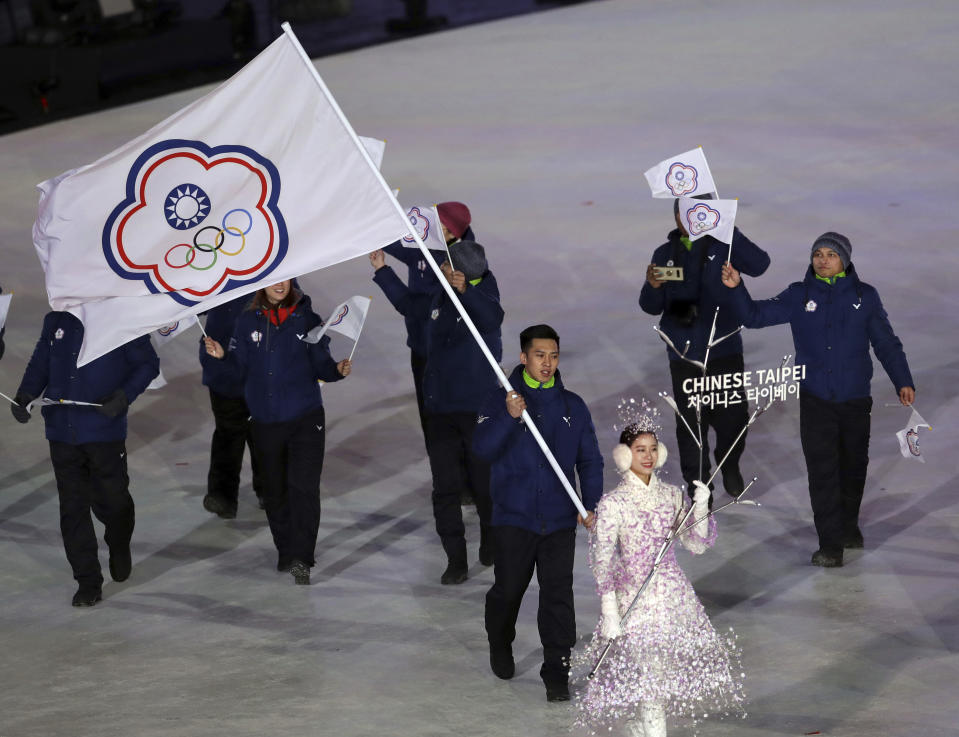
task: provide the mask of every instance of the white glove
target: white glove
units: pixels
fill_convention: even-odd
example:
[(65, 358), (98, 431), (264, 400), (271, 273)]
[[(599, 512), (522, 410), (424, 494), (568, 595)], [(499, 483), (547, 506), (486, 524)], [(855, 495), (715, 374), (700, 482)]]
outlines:
[(706, 538), (708, 532), (708, 518), (705, 517), (709, 512), (709, 501), (711, 493), (707, 485), (701, 481), (693, 481), (695, 488), (693, 502), (693, 509), (692, 516), (693, 520), (699, 520), (692, 529), (698, 536)]
[(602, 613), (600, 633), (605, 639), (616, 639), (622, 635), (621, 621), (615, 592), (611, 592), (602, 595), (601, 602), (601, 615)]

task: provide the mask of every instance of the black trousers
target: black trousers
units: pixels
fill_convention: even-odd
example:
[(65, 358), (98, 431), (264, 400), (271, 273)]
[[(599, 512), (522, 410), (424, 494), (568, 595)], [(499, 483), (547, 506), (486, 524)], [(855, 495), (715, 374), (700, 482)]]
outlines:
[(325, 448), (325, 411), (321, 408), (292, 421), (277, 423), (252, 422), (254, 445), (263, 482), (263, 503), (279, 558), (287, 560), (299, 560), (312, 567), (315, 562), (315, 549), (320, 519), (320, 484)]
[(872, 402), (871, 397), (841, 402), (830, 402), (800, 391), (800, 427), (801, 441), (806, 463), (810, 497), (820, 547), (824, 552), (842, 553), (844, 536), (858, 529), (858, 518), (867, 474)]
[(467, 492), (474, 498), (481, 525), (481, 546), (486, 542), (491, 512), (489, 489), (490, 466), (472, 453), (472, 437), (476, 424), (476, 413), (447, 413), (426, 415), (427, 445), (433, 482), (432, 501), (437, 533), (450, 560), (465, 565), (466, 559), (465, 529), (461, 505), (462, 493)]
[(211, 446), (207, 493), (224, 499), (235, 507), (237, 503), (244, 450), (249, 444), (253, 479), (253, 489), (258, 496), (262, 496), (262, 482), (259, 476), (258, 463), (254, 452), (249, 411), (243, 397), (229, 397), (216, 393), (211, 389), (209, 393), (215, 425)]
[(494, 559), (494, 584), (486, 595), (485, 624), (491, 649), (509, 649), (515, 638), (515, 626), (522, 599), (528, 587), (535, 567), (540, 591), (537, 620), (544, 656), (540, 676), (547, 685), (568, 683), (569, 659), (576, 637), (573, 589), (573, 570), (575, 550), (575, 529), (564, 529), (543, 536), (518, 527), (494, 526), (492, 532)]
[(98, 555), (98, 544), (90, 511), (106, 528), (104, 538), (110, 548), (125, 549), (130, 543), (135, 523), (134, 503), (129, 490), (125, 441), (114, 441), (74, 445), (50, 440), (50, 452), (58, 490), (60, 513), (60, 526), (66, 555), (76, 581), (83, 587), (100, 588), (103, 581)]
[[(746, 434), (732, 447), (738, 434), (745, 426), (749, 417), (748, 406), (743, 395), (742, 403), (721, 407), (700, 407), (703, 450), (698, 448), (692, 436), (680, 420), (676, 421), (676, 433), (681, 471), (691, 497), (693, 489), (692, 482), (696, 480), (706, 480), (710, 474), (708, 430), (712, 427), (716, 435), (714, 457), (717, 464), (721, 461), (729, 449), (734, 448), (722, 468), (738, 468), (738, 464), (745, 447)], [(697, 431), (696, 409), (688, 406), (688, 396), (682, 389), (684, 380), (700, 378), (702, 374), (700, 369), (683, 361), (669, 361), (674, 397), (681, 414), (693, 431)], [(709, 360), (707, 376), (741, 372), (745, 369), (742, 353)], [(702, 462), (702, 478), (700, 479), (700, 458)]]
[(426, 437), (426, 416), (424, 406), (424, 396), (423, 385), (426, 363), (426, 358), (416, 353), (411, 351), (410, 358), (410, 363), (417, 403), (421, 427), (425, 443)]

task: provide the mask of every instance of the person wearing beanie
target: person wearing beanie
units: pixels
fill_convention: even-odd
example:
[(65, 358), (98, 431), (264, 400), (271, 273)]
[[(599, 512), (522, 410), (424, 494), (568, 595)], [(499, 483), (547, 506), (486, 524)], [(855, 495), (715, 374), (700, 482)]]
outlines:
[[(576, 724), (594, 733), (610, 731), (624, 721), (626, 737), (666, 737), (666, 716), (696, 717), (742, 711), (744, 701), (739, 654), (732, 633), (718, 634), (677, 560), (674, 546), (658, 561), (659, 548), (689, 511), (689, 517), (677, 539), (691, 554), (702, 554), (716, 542), (716, 518), (708, 515), (709, 487), (696, 480), (691, 512), (682, 490), (660, 478), (658, 471), (666, 462), (666, 447), (658, 438), (654, 413), (638, 410), (625, 426), (612, 456), (622, 480), (603, 495), (597, 506), (595, 526), (589, 541), (589, 559), (601, 599), (601, 616), (585, 651), (576, 655), (576, 666), (594, 667), (605, 648), (614, 640), (607, 657), (578, 697)], [(625, 616), (651, 570), (655, 571), (638, 605)], [(620, 406), (637, 410), (642, 406), (633, 401)]]
[(135, 524), (135, 505), (129, 490), (126, 447), (128, 407), (159, 374), (159, 360), (147, 335), (135, 339), (78, 368), (77, 357), (83, 341), (84, 325), (70, 312), (54, 311), (45, 316), (41, 333), (11, 407), (14, 418), (23, 424), (31, 420), (30, 403), (38, 397), (69, 400), (80, 403), (45, 406), (42, 410), (59, 499), (60, 527), (66, 555), (78, 587), (71, 604), (76, 607), (91, 607), (101, 600), (103, 579), (98, 554), (98, 544), (91, 514), (104, 525), (104, 539), (109, 549), (109, 570), (114, 581), (121, 582), (131, 576), (132, 564), (130, 545)]
[[(419, 249), (403, 247), (401, 241), (397, 241), (370, 255), (374, 268), (373, 279), (404, 318), (407, 332), (407, 344), (410, 349), (410, 363), (421, 426), (425, 437), (425, 420), (422, 384), (426, 360), (426, 336), (428, 325), (429, 308), (434, 296), (442, 290), (436, 277)], [(437, 209), (444, 234), (448, 246), (460, 240), (476, 240), (470, 226), (471, 216), (468, 207), (464, 203), (450, 201), (438, 204)], [(407, 266), (407, 277), (406, 288), (399, 293), (389, 290), (395, 282), (392, 268), (380, 256), (384, 253), (396, 259)], [(430, 250), (434, 260), (440, 264), (446, 259), (446, 251)]]
[[(398, 312), (425, 322), (425, 362), (423, 377), (424, 430), (433, 483), (432, 500), (436, 529), (447, 557), (447, 567), (441, 577), (442, 584), (459, 584), (467, 579), (468, 563), (461, 499), (468, 494), (474, 499), (480, 522), (479, 560), (484, 565), (492, 565), (492, 550), (489, 540), (490, 505), (489, 492), (489, 465), (472, 451), (472, 439), (478, 413), (487, 394), (498, 385), (497, 377), (454, 304), (441, 288), (427, 305), (386, 266), (383, 250), (369, 255), (378, 282)], [(489, 269), (483, 247), (473, 240), (460, 240), (449, 246), (452, 263), (444, 258), (440, 268), (497, 362), (502, 356), (501, 326), (504, 316), (496, 279)]]
[(807, 469), (809, 491), (819, 545), (812, 557), (812, 565), (835, 567), (843, 565), (844, 549), (864, 547), (864, 539), (858, 523), (867, 472), (870, 430), (872, 362), (869, 352), (870, 345), (894, 386), (901, 404), (910, 406), (915, 398), (914, 384), (901, 342), (893, 331), (876, 289), (860, 280), (851, 259), (852, 245), (844, 235), (829, 231), (815, 240), (804, 281), (792, 283), (774, 299), (754, 301), (741, 281), (737, 269), (728, 264), (723, 267), (723, 283), (731, 289), (729, 303), (744, 326), (754, 329), (789, 322), (794, 340), (796, 366), (804, 366), (807, 374), (800, 384), (800, 436)]
[[(666, 243), (655, 249), (639, 298), (640, 308), (649, 315), (660, 315), (659, 328), (681, 352), (688, 345), (684, 358), (704, 362), (717, 305), (724, 296), (719, 285), (721, 268), (730, 247), (709, 235), (691, 241), (679, 213), (678, 200), (674, 200), (673, 210), (676, 228), (668, 234)], [(731, 403), (726, 406), (699, 407), (699, 418), (683, 387), (685, 380), (703, 377), (702, 369), (684, 360), (671, 348), (667, 348), (674, 397), (683, 419), (676, 422), (676, 437), (681, 470), (690, 496), (694, 493), (694, 481), (710, 478), (709, 427), (715, 432), (714, 456), (717, 463), (729, 454), (721, 468), (724, 490), (736, 497), (745, 488), (738, 462), (745, 448), (746, 434), (736, 440), (749, 419), (746, 403)], [(770, 262), (769, 255), (735, 227), (731, 247), (732, 264), (743, 273), (756, 277), (764, 273)], [(741, 373), (744, 367), (742, 339), (737, 333), (709, 349), (708, 376)], [(720, 309), (716, 319), (715, 336), (734, 334), (740, 324), (729, 311)], [(684, 279), (680, 281), (665, 281), (658, 279), (656, 269), (665, 266), (683, 268)], [(687, 428), (701, 429), (702, 449)]]
[[(603, 485), (603, 463), (589, 409), (580, 397), (565, 388), (558, 370), (560, 350), (558, 333), (548, 325), (533, 325), (520, 334), (520, 363), (510, 375), (511, 393), (499, 387), (489, 394), (480, 412), (473, 438), (474, 451), (491, 464), (492, 536), (495, 581), (486, 596), (485, 621), (490, 650), (490, 666), (497, 678), (510, 679), (515, 671), (512, 648), (520, 605), (535, 568), (540, 589), (537, 619), (544, 657), (540, 673), (550, 702), (569, 700), (568, 676), (570, 651), (576, 639), (573, 587), (573, 570), (577, 521), (590, 528)], [(522, 419), (523, 409), (529, 412), (570, 483), (578, 473), (583, 505), (589, 513), (586, 521), (579, 518), (576, 508)]]

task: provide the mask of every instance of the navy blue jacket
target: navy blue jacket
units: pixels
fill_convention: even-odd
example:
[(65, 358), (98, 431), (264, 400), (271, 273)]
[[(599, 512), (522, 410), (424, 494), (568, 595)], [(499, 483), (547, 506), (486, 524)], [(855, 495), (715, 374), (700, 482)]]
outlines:
[[(236, 322), (242, 312), (248, 308), (254, 294), (246, 294), (207, 311), (204, 332), (223, 346), (228, 346), (235, 329)], [(219, 395), (232, 398), (240, 398), (244, 396), (244, 386), (235, 372), (226, 372), (221, 370), (220, 361), (207, 354), (202, 338), (199, 344), (199, 358), (202, 368), (202, 383)]]
[[(491, 524), (499, 526), (515, 526), (540, 534), (548, 534), (561, 529), (575, 528), (577, 521), (577, 510), (524, 422), (509, 415), (505, 403), (505, 391), (501, 388), (490, 393), (479, 415), (473, 437), (473, 451), (491, 464), (490, 492), (493, 505)], [(590, 413), (584, 401), (576, 394), (564, 388), (558, 370), (554, 386), (548, 389), (533, 389), (526, 384), (522, 376), (523, 366), (518, 366), (509, 378), (513, 389), (524, 396), (529, 413), (570, 483), (575, 489), (574, 467), (579, 476), (583, 506), (593, 512), (603, 492), (603, 462)]]
[[(673, 342), (677, 349), (682, 351), (687, 340), (691, 341), (686, 357), (700, 361), (704, 359), (716, 305), (721, 306), (717, 320), (715, 337), (722, 337), (737, 329), (740, 324), (730, 310), (721, 308), (726, 296), (722, 293), (721, 270), (729, 252), (729, 246), (710, 236), (705, 236), (692, 242), (692, 249), (687, 251), (680, 240), (680, 231), (675, 229), (669, 233), (667, 242), (654, 251), (652, 262), (659, 266), (678, 266), (684, 269), (683, 282), (668, 281), (659, 288), (654, 288), (647, 281), (643, 285), (639, 299), (640, 308), (648, 314), (661, 315), (660, 328)], [(743, 274), (756, 277), (765, 272), (770, 262), (769, 255), (735, 228), (731, 256), (732, 265)], [(738, 334), (717, 345), (709, 352), (711, 357), (741, 354), (743, 349), (741, 338)], [(679, 316), (686, 311), (689, 304), (695, 304), (698, 312), (691, 325), (684, 325)], [(666, 348), (670, 360), (681, 360), (672, 350)]]
[(323, 406), (319, 381), (332, 382), (342, 378), (329, 351), (329, 336), (324, 336), (316, 345), (299, 340), (298, 335), (304, 335), (321, 323), (320, 317), (312, 310), (310, 298), (304, 295), (300, 298), (293, 311), (279, 326), (273, 325), (266, 311), (250, 309), (240, 313), (226, 358), (220, 361), (224, 370), (234, 372), (243, 385), (246, 404), (254, 421), (265, 423), (276, 423), (294, 420)]
[(773, 299), (753, 301), (744, 285), (731, 290), (731, 303), (743, 325), (753, 328), (790, 323), (796, 352), (795, 364), (806, 366), (806, 377), (801, 383), (801, 388), (823, 400), (839, 402), (869, 397), (873, 366), (869, 351), (870, 344), (896, 389), (914, 386), (902, 344), (893, 331), (876, 289), (858, 279), (854, 266), (850, 264), (845, 275), (831, 285), (817, 278), (811, 266), (802, 282), (794, 282)]
[[(426, 364), (423, 378), (424, 408), (426, 413), (478, 412), (489, 392), (499, 385), (497, 376), (445, 292), (434, 295), (428, 319)], [(465, 292), (457, 296), (497, 362), (502, 359), (501, 327), (505, 312), (500, 305), (498, 287), (494, 276), (488, 270), (477, 285), (467, 284)]]
[[(435, 274), (418, 248), (405, 248), (399, 240), (384, 248), (385, 252), (408, 266), (408, 278), (401, 308), (390, 294), (395, 295), (389, 275), (382, 268), (373, 274), (373, 281), (379, 285), (394, 306), (404, 317), (408, 336), (407, 343), (413, 353), (425, 358), (427, 349), (427, 321), (433, 297), (442, 290)], [(445, 251), (431, 250), (430, 252), (437, 264), (441, 264), (448, 258)], [(472, 230), (467, 228), (462, 239), (474, 240)]]
[[(123, 389), (129, 403), (133, 402), (159, 373), (159, 361), (148, 336), (141, 336), (79, 368), (76, 362), (84, 336), (84, 326), (78, 318), (67, 312), (50, 312), (45, 316), (40, 337), (28, 364), (18, 391), (38, 398), (43, 393), (47, 398), (101, 403), (119, 388)], [(113, 418), (107, 417), (91, 406), (61, 405), (42, 408), (48, 440), (76, 445), (88, 443), (122, 441), (127, 435), (127, 412)]]

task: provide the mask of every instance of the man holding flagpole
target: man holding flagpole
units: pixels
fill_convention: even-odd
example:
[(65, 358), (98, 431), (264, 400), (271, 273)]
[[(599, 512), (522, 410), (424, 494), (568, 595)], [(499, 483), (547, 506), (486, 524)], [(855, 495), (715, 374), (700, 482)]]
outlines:
[(78, 607), (92, 606), (101, 600), (103, 578), (98, 557), (98, 545), (90, 511), (105, 525), (104, 537), (109, 549), (109, 567), (112, 578), (120, 583), (130, 576), (132, 565), (130, 545), (135, 520), (134, 501), (130, 494), (125, 443), (128, 407), (159, 373), (159, 360), (147, 335), (116, 348), (78, 369), (77, 360), (85, 329), (78, 319), (68, 312), (50, 312), (45, 316), (42, 331), (10, 410), (19, 423), (27, 423), (31, 416), (27, 406), (42, 394), (53, 400), (66, 400), (71, 403), (42, 408), (58, 492), (61, 530), (66, 555), (79, 586), (71, 604)]
[[(676, 228), (667, 235), (667, 242), (657, 248), (649, 265), (639, 299), (641, 310), (652, 315), (661, 315), (659, 328), (684, 355), (680, 355), (671, 347), (667, 349), (674, 396), (681, 415), (692, 430), (697, 428), (696, 408), (689, 406), (687, 393), (683, 389), (684, 380), (703, 377), (703, 369), (683, 359), (704, 362), (716, 309), (723, 295), (719, 291), (722, 265), (727, 255), (727, 245), (709, 234), (692, 238), (680, 215), (680, 199), (673, 199), (673, 211)], [(716, 433), (715, 456), (717, 463), (733, 448), (722, 468), (723, 485), (728, 494), (736, 496), (743, 491), (744, 485), (738, 462), (745, 446), (745, 435), (733, 446), (737, 436), (749, 419), (745, 402), (724, 407), (700, 408), (702, 449), (681, 420), (677, 422), (676, 432), (682, 473), (691, 499), (695, 490), (694, 481), (709, 478), (709, 459), (708, 428), (712, 427)], [(731, 240), (733, 262), (742, 272), (752, 276), (759, 276), (768, 268), (770, 257), (735, 227)], [(742, 339), (737, 335), (733, 335), (709, 351), (707, 375), (741, 373), (744, 368)], [(729, 310), (719, 310), (714, 333), (718, 337), (734, 332), (740, 325)], [(662, 280), (662, 267), (682, 268), (682, 280)], [(713, 199), (709, 194), (694, 199)]]
[(475, 452), (492, 464), (491, 494), (493, 506), (491, 523), (494, 558), (494, 584), (486, 595), (485, 622), (490, 650), (490, 666), (497, 678), (508, 679), (514, 675), (512, 644), (521, 603), (535, 568), (540, 588), (537, 620), (545, 659), (540, 672), (550, 701), (568, 701), (568, 658), (576, 638), (573, 590), (573, 569), (578, 511), (549, 467), (521, 415), (526, 409), (536, 422), (570, 482), (575, 471), (579, 475), (583, 505), (589, 512), (580, 522), (591, 529), (594, 518), (593, 512), (603, 490), (603, 463), (589, 409), (580, 397), (565, 388), (558, 372), (560, 350), (558, 333), (549, 325), (533, 325), (520, 334), (520, 363), (509, 377), (513, 391), (495, 390), (485, 400), (474, 435)]
[[(387, 270), (383, 250), (370, 255), (377, 281), (398, 312), (427, 321), (426, 360), (423, 385), (426, 420), (426, 441), (433, 481), (432, 500), (436, 529), (447, 557), (447, 567), (441, 577), (441, 584), (460, 584), (467, 579), (468, 563), (461, 499), (466, 492), (474, 499), (480, 520), (479, 562), (488, 566), (494, 561), (489, 535), (490, 510), (489, 465), (472, 451), (472, 439), (479, 410), (487, 394), (498, 385), (497, 377), (447, 294), (439, 291), (425, 307), (391, 269)], [(502, 357), (501, 325), (504, 315), (495, 278), (489, 270), (484, 248), (474, 241), (458, 241), (449, 248), (455, 270), (448, 260), (443, 262), (441, 270), (497, 361)]]

